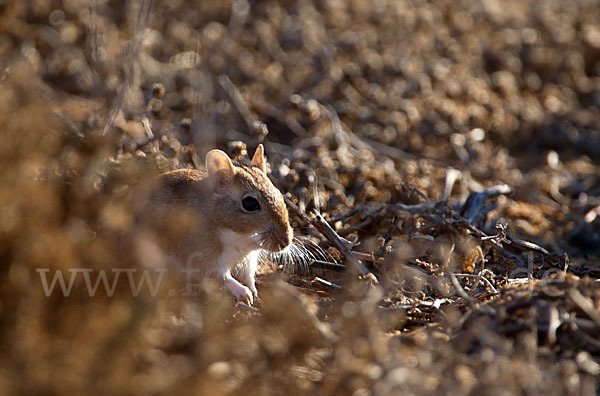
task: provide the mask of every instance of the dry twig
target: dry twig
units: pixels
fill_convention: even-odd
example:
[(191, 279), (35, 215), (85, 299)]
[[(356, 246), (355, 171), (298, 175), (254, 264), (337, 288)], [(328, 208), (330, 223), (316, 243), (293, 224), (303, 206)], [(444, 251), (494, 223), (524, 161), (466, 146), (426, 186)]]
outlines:
[(225, 90), (231, 101), (246, 124), (249, 130), (263, 138), (267, 133), (266, 125), (260, 121), (258, 119), (250, 109), (239, 90), (226, 75), (221, 75), (218, 80), (221, 87)]
[(339, 249), (347, 260), (357, 269), (362, 277), (375, 284), (379, 283), (377, 279), (354, 254), (348, 245), (347, 241), (340, 237), (324, 218), (320, 213), (316, 212), (312, 218), (310, 218), (285, 196), (284, 198), (288, 206), (288, 207), (302, 219), (309, 224), (313, 225), (316, 229)]
[(352, 251), (344, 241), (333, 229), (320, 213), (315, 212), (311, 223), (331, 242), (341, 251), (344, 256), (359, 272), (362, 277), (371, 281), (376, 284), (379, 283), (377, 279), (354, 254)]
[(576, 289), (570, 289), (568, 293), (571, 300), (583, 311), (595, 322), (600, 330), (600, 313), (594, 306), (593, 302), (589, 299), (584, 296)]

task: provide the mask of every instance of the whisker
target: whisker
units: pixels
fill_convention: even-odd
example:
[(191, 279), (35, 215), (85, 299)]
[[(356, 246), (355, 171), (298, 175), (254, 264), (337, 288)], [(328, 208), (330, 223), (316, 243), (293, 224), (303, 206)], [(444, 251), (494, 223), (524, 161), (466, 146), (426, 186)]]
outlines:
[(312, 255), (317, 259), (320, 259), (326, 261), (332, 261), (337, 264), (337, 260), (333, 257), (316, 243), (310, 239), (302, 236), (302, 239), (298, 239), (298, 242), (302, 244), (306, 249), (312, 253), (316, 254), (316, 256)]
[(310, 271), (310, 263), (315, 260), (331, 261), (336, 262), (328, 253), (317, 244), (308, 238), (295, 236), (291, 244), (284, 251), (273, 254), (272, 256), (275, 262), (279, 262), (283, 267), (284, 271), (297, 274), (303, 276), (309, 275)]
[[(259, 258), (262, 262), (269, 261), (277, 265), (282, 267), (283, 271), (288, 273), (295, 274), (302, 276), (308, 276), (310, 273), (310, 265), (313, 261), (318, 260), (332, 262), (337, 264), (337, 261), (326, 251), (313, 240), (305, 236), (294, 236), (291, 244), (285, 250), (278, 252), (272, 252), (265, 250), (261, 250)], [(252, 236), (260, 236), (261, 240), (259, 245), (262, 249), (267, 242), (266, 237), (267, 231), (263, 232), (256, 232)]]

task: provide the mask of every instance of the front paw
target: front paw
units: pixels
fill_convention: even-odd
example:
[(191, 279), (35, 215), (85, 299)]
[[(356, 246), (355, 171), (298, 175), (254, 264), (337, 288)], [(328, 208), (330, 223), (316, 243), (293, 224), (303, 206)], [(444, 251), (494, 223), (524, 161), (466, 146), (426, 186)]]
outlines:
[(247, 287), (238, 283), (237, 285), (233, 285), (229, 288), (232, 294), (236, 299), (237, 301), (242, 302), (248, 305), (252, 305), (254, 300), (252, 291)]

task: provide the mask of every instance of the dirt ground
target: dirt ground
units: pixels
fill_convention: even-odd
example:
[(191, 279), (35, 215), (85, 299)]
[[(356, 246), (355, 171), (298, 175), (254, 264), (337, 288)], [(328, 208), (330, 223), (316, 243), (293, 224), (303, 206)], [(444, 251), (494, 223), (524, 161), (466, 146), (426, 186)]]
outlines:
[[(0, 2), (0, 395), (153, 394), (258, 395), (600, 394), (600, 8), (596, 0), (460, 0), (194, 1), (35, 0)], [(243, 162), (261, 142), (265, 146), (272, 182), (285, 194), (301, 255), (265, 258), (259, 276), (260, 301), (253, 307), (237, 304), (218, 285), (207, 283), (194, 299), (173, 292), (171, 282), (157, 292), (132, 295), (125, 280), (111, 294), (102, 288), (91, 298), (82, 275), (74, 280), (72, 294), (45, 293), (42, 280), (57, 273), (78, 274), (134, 268), (137, 274), (152, 268), (153, 246), (137, 243), (132, 186), (162, 171), (186, 167), (201, 168), (207, 151), (219, 147)], [(164, 232), (181, 232), (182, 223), (173, 220)]]

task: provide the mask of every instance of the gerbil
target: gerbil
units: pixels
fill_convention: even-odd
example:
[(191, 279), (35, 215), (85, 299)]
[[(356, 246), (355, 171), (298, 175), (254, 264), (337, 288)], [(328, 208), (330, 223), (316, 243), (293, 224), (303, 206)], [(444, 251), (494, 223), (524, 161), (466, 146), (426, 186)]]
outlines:
[(194, 270), (204, 277), (208, 276), (220, 278), (238, 301), (252, 304), (257, 292), (255, 283), (258, 255), (262, 249), (272, 252), (279, 252), (292, 244), (293, 232), (288, 219), (288, 212), (282, 195), (269, 179), (266, 173), (266, 163), (263, 146), (259, 145), (249, 167), (233, 161), (221, 150), (212, 150), (206, 156), (206, 172), (189, 169), (182, 169), (168, 172), (158, 176), (158, 185), (151, 199), (151, 208), (161, 208), (177, 207), (184, 208), (193, 219), (192, 226), (185, 229), (185, 234), (162, 246), (166, 253), (182, 264), (191, 262)]

